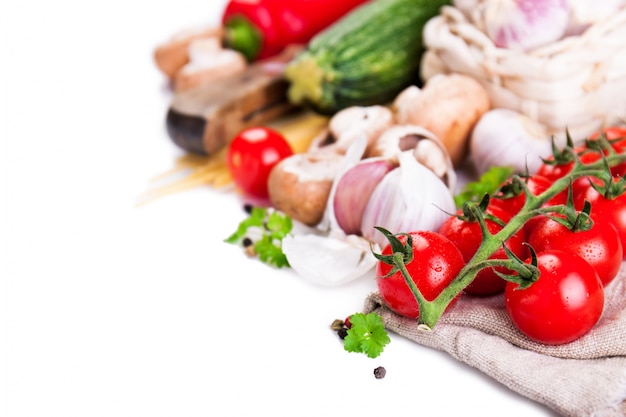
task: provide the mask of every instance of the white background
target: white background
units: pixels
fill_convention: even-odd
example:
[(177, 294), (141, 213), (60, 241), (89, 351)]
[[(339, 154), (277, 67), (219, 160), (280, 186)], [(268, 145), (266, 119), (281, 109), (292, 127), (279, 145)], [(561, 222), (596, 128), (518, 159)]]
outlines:
[[(151, 186), (150, 179), (170, 169), (181, 152), (169, 141), (163, 124), (170, 97), (167, 83), (152, 61), (153, 48), (181, 29), (217, 22), (225, 1), (208, 0), (79, 2), (74, 0), (4, 2), (0, 8), (0, 76), (2, 83), (0, 106), (2, 187), (1, 199), (0, 306), (2, 364), (0, 416), (75, 417), (256, 416), (422, 415), (427, 416), (553, 416), (549, 410), (522, 397), (442, 353), (427, 349), (392, 334), (392, 342), (378, 359), (344, 351), (337, 335), (328, 328), (333, 320), (361, 310), (365, 296), (376, 287), (370, 276), (340, 288), (317, 288), (287, 270), (278, 271), (246, 258), (238, 248), (222, 243), (244, 216), (237, 194), (202, 187), (136, 207), (139, 196)], [(374, 379), (373, 369), (381, 364), (388, 370), (385, 379)]]

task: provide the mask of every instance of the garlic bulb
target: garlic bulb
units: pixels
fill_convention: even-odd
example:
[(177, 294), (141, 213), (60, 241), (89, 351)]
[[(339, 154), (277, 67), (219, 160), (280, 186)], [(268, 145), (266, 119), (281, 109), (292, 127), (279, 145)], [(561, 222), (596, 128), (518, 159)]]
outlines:
[(437, 230), (448, 217), (450, 213), (454, 213), (456, 209), (452, 194), (444, 182), (430, 170), (416, 160), (410, 152), (406, 152), (399, 155), (399, 167), (389, 172), (375, 188), (368, 202), (363, 215), (361, 230), (363, 237), (383, 247), (388, 243), (384, 236), (373, 227), (380, 226), (394, 233), (422, 230)]
[(525, 51), (554, 42), (562, 38), (567, 28), (569, 20), (569, 8), (567, 0), (488, 0), (483, 3), (480, 19), (486, 33), (498, 47)]
[[(492, 166), (510, 166), (520, 173), (526, 172), (526, 168), (531, 175), (537, 171), (541, 163), (541, 158), (546, 158), (552, 154), (552, 140), (546, 128), (538, 122), (526, 116), (509, 109), (500, 108), (489, 111), (482, 117), (474, 128), (470, 142), (470, 154), (477, 172), (480, 176)], [(558, 147), (564, 145), (564, 138), (555, 138)]]
[(360, 234), (363, 214), (368, 201), (375, 188), (380, 182), (385, 175), (398, 166), (383, 158), (366, 158), (345, 172), (341, 177), (337, 179), (337, 186), (333, 201), (334, 214), (338, 225), (346, 234)]
[(390, 159), (397, 159), (400, 154), (411, 150), (416, 160), (431, 170), (448, 185), (451, 190), (454, 190), (456, 186), (456, 173), (448, 151), (444, 145), (434, 133), (421, 126), (413, 124), (397, 124), (385, 130), (371, 148), (368, 156), (375, 157), (382, 157)]

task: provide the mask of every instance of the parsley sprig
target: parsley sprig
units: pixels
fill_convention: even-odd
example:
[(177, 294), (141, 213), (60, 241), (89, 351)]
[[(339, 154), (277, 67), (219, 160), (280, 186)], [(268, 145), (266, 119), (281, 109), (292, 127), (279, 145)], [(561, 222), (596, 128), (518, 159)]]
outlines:
[(386, 330), (381, 317), (375, 313), (368, 313), (367, 315), (362, 313), (356, 313), (350, 316), (350, 321), (351, 325), (344, 340), (344, 349), (349, 352), (364, 353), (371, 358), (376, 358), (381, 354), (387, 344), (390, 343), (390, 338)]
[(258, 207), (252, 207), (247, 218), (240, 222), (236, 231), (225, 240), (226, 243), (239, 244), (252, 247), (254, 255), (258, 256), (259, 260), (270, 265), (280, 268), (285, 267), (289, 267), (289, 263), (285, 255), (282, 250), (282, 239), (290, 233), (293, 227), (292, 219), (285, 214), (270, 208)]

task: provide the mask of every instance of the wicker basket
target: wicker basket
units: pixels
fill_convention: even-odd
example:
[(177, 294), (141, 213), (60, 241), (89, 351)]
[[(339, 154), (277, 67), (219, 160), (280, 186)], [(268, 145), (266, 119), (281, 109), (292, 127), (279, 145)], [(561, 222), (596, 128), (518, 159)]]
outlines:
[(494, 108), (499, 107), (515, 110), (543, 124), (552, 135), (563, 138), (566, 127), (575, 139), (581, 139), (607, 125), (626, 122), (626, 9), (601, 22), (597, 22), (580, 35), (567, 37), (550, 45), (527, 52), (510, 50), (496, 47), (490, 39), (458, 9), (453, 7), (444, 7), (440, 15), (428, 22), (424, 30), (424, 39), (427, 49), (422, 62), (422, 78), (426, 80), (436, 74), (455, 72), (468, 74), (480, 81), (487, 88)]

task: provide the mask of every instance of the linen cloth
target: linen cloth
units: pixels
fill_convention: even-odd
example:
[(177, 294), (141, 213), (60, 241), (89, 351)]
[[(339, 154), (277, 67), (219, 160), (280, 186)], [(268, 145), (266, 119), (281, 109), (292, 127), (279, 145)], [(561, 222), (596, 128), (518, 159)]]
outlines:
[(464, 294), (456, 304), (445, 313), (431, 332), (417, 330), (416, 321), (397, 315), (385, 306), (378, 292), (371, 293), (365, 300), (364, 313), (377, 312), (382, 318), (388, 330), (425, 346), (446, 352), (458, 360), (478, 369), (512, 390), (544, 405), (567, 417), (626, 417), (626, 263), (623, 263), (618, 275), (605, 289), (605, 304), (602, 317), (596, 326), (582, 338), (564, 345), (550, 346), (534, 342), (518, 331), (509, 319), (504, 304), (504, 294), (487, 297), (471, 297)]

